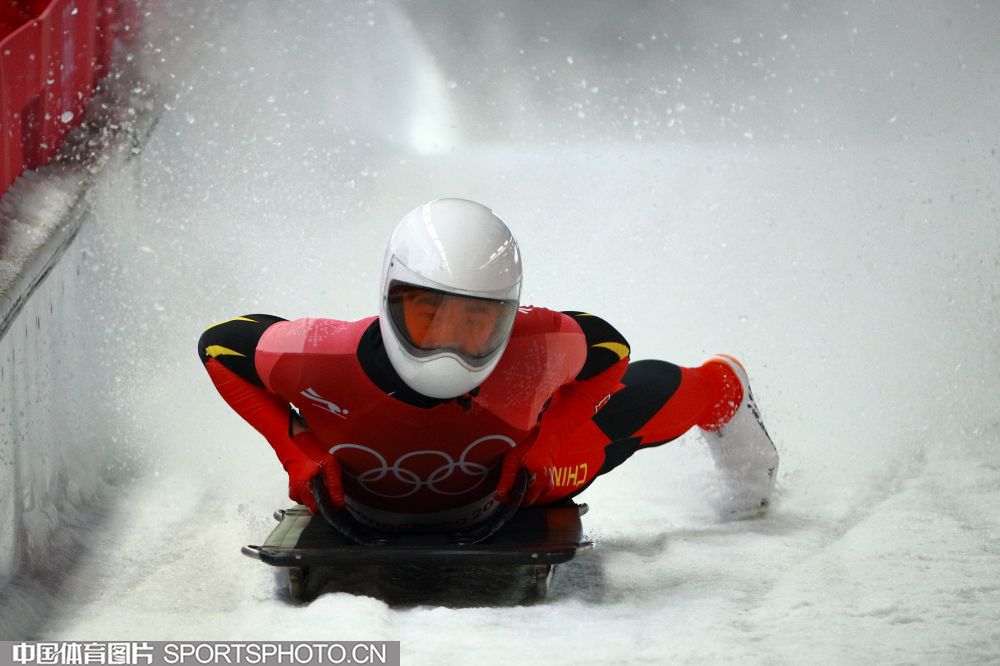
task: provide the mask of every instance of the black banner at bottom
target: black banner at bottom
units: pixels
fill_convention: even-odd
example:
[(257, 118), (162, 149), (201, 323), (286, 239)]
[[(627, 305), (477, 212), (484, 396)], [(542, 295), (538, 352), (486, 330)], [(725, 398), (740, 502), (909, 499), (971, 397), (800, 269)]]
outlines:
[(400, 666), (400, 643), (396, 641), (300, 641), (223, 642), (115, 641), (0, 641), (0, 666), (36, 666), (49, 665), (88, 666), (92, 665), (113, 666), (201, 666), (225, 664), (246, 664), (252, 666), (335, 665)]

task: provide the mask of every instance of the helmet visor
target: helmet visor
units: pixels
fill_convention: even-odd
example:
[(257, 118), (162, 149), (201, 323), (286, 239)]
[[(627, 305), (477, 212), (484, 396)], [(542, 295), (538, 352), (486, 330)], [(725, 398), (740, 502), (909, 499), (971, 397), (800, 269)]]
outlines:
[(485, 365), (496, 351), (505, 344), (517, 312), (517, 300), (498, 300), (459, 295), (396, 281), (389, 285), (387, 310), (392, 324), (411, 353), (417, 356), (427, 356), (446, 350), (456, 352), (472, 366)]

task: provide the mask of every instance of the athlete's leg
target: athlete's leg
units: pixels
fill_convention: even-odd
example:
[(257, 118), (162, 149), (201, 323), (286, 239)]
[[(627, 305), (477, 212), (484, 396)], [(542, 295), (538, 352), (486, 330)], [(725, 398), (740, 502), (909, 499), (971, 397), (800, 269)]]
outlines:
[(597, 477), (615, 468), (640, 448), (660, 445), (678, 438), (695, 425), (707, 430), (715, 430), (730, 419), (740, 404), (742, 389), (739, 379), (729, 366), (711, 361), (699, 367), (689, 368), (658, 360), (644, 360), (631, 363), (622, 380), (624, 387), (614, 395), (595, 417), (574, 433), (572, 445), (563, 449), (553, 467), (553, 488), (540, 499), (545, 502), (557, 501), (579, 493)]
[(778, 454), (764, 427), (750, 389), (745, 369), (733, 357), (719, 356), (696, 368), (686, 368), (662, 361), (640, 361), (630, 365), (622, 381), (624, 388), (615, 394), (596, 416), (574, 434), (573, 446), (565, 448), (555, 462), (552, 488), (540, 500), (548, 503), (569, 498), (585, 489), (595, 478), (612, 470), (641, 448), (656, 446), (676, 439), (693, 427), (698, 426), (725, 484), (717, 508), (723, 516), (744, 517), (760, 514), (768, 505), (774, 486), (778, 465)]

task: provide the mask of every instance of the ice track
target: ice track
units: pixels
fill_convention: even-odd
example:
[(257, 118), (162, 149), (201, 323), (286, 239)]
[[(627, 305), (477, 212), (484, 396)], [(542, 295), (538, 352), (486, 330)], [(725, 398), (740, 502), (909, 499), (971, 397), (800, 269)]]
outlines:
[[(239, 11), (200, 14), (177, 3), (154, 33), (164, 93), (163, 115), (140, 156), (93, 193), (94, 218), (78, 239), (93, 258), (79, 288), (101, 295), (105, 325), (117, 341), (95, 352), (95, 362), (118, 364), (127, 390), (115, 390), (135, 473), (108, 489), (109, 503), (75, 528), (86, 549), (62, 548), (65, 565), (8, 590), (24, 612), (0, 628), (11, 637), (78, 639), (400, 639), (404, 663), (995, 663), (1000, 657), (1000, 344), (1000, 234), (997, 7), (859, 3), (710, 7), (698, 2), (553, 5), (427, 2), (240, 4)], [(336, 593), (299, 608), (287, 603), (274, 571), (240, 556), (241, 544), (261, 541), (285, 495), (281, 469), (268, 448), (215, 394), (194, 353), (200, 330), (215, 321), (250, 312), (359, 318), (374, 311), (383, 245), (398, 218), (413, 206), (437, 196), (461, 196), (486, 202), (511, 224), (524, 250), (526, 303), (599, 313), (629, 337), (634, 356), (694, 364), (721, 350), (745, 359), (765, 419), (782, 455), (779, 495), (767, 519), (720, 523), (705, 501), (715, 477), (697, 437), (641, 453), (588, 490), (585, 524), (600, 548), (565, 567), (547, 604), (466, 608), (459, 589), (441, 605), (390, 606), (375, 598)]]

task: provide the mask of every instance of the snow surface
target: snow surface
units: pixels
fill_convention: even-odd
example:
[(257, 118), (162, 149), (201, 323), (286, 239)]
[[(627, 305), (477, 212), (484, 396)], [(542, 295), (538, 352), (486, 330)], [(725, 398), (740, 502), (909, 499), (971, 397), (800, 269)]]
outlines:
[[(997, 5), (931, 3), (762, 4), (648, 3), (444, 3), (246, 3), (216, 16), (176, 4), (149, 49), (161, 58), (164, 114), (139, 157), (105, 178), (93, 194), (94, 219), (77, 240), (91, 258), (80, 288), (104, 296), (105, 344), (89, 354), (119, 371), (114, 391), (135, 479), (108, 486), (113, 501), (86, 528), (87, 547), (42, 581), (20, 581), (4, 592), (32, 611), (0, 628), (5, 636), (71, 639), (400, 639), (404, 663), (975, 663), (1000, 661), (1000, 265)], [(194, 354), (200, 330), (215, 321), (250, 312), (359, 318), (374, 312), (383, 246), (397, 220), (414, 205), (441, 195), (483, 200), (508, 221), (522, 242), (526, 303), (595, 312), (613, 322), (632, 342), (634, 358), (662, 358), (689, 365), (722, 350), (745, 360), (765, 419), (783, 457), (777, 498), (766, 519), (720, 523), (706, 502), (715, 474), (697, 437), (641, 453), (588, 490), (586, 526), (600, 548), (565, 567), (549, 602), (531, 607), (466, 607), (461, 588), (444, 605), (390, 606), (375, 598), (334, 593), (300, 608), (286, 602), (277, 573), (240, 555), (239, 546), (263, 539), (275, 508), (286, 505), (283, 475), (268, 446), (220, 401)]]

